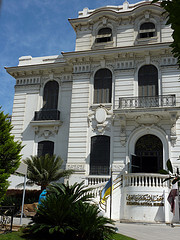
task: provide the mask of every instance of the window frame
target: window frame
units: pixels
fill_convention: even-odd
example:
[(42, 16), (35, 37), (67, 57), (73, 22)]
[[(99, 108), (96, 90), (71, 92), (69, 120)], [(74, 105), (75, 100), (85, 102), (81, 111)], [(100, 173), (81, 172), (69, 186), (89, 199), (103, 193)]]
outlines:
[[(138, 39), (150, 39), (156, 37), (157, 37), (157, 33), (156, 24), (154, 22), (150, 21), (146, 22), (142, 22), (139, 27)], [(142, 29), (141, 29), (143, 25), (147, 25), (150, 24), (154, 25), (154, 29), (153, 27), (152, 29), (147, 27), (148, 28)], [(150, 35), (152, 34), (150, 33), (154, 33), (153, 36), (148, 36)], [(146, 37), (141, 37), (143, 35)]]
[[(110, 164), (111, 150), (110, 152), (111, 144), (111, 140), (110, 136), (104, 135), (96, 135), (91, 137), (91, 141), (90, 142), (91, 146), (90, 151), (90, 175), (109, 175), (110, 171)], [(105, 163), (104, 161), (105, 158)], [(98, 162), (97, 160), (98, 158)]]
[[(95, 41), (97, 45), (98, 44), (112, 42), (113, 40), (113, 36), (112, 29), (109, 27), (103, 27), (99, 29), (97, 34), (96, 37)], [(103, 30), (106, 32), (108, 33), (103, 33)]]
[(99, 103), (107, 104), (111, 104), (112, 102), (112, 71), (107, 68), (102, 68), (98, 70), (97, 70), (94, 76), (94, 82), (93, 86), (94, 90), (93, 97), (93, 104), (101, 104)]
[(42, 109), (45, 110), (57, 110), (58, 108), (59, 91), (59, 86), (58, 82), (54, 80), (51, 80), (45, 83), (47, 84), (44, 85), (43, 94), (43, 105)]
[[(54, 153), (54, 145), (55, 145), (53, 141), (45, 140), (38, 142), (37, 151), (37, 155), (38, 157), (43, 156), (46, 154), (48, 154), (52, 156)], [(45, 150), (49, 149), (48, 150), (48, 151)], [(42, 155), (41, 153), (42, 151)]]

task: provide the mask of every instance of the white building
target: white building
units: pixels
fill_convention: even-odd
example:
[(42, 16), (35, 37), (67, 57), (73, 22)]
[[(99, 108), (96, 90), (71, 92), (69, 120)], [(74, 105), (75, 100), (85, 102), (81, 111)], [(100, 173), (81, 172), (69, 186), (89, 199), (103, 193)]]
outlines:
[[(180, 166), (177, 160), (180, 150), (180, 87), (177, 60), (173, 57), (169, 46), (172, 41), (172, 29), (166, 23), (166, 16), (162, 14), (163, 10), (158, 3), (152, 4), (148, 0), (130, 5), (126, 0), (122, 6), (108, 6), (92, 10), (85, 8), (79, 14), (78, 18), (69, 20), (76, 34), (76, 47), (74, 52), (64, 52), (60, 55), (34, 58), (30, 56), (20, 57), (18, 66), (6, 68), (7, 72), (16, 79), (15, 92), (12, 118), (13, 130), (16, 140), (21, 140), (25, 146), (22, 151), (24, 158), (32, 155), (49, 153), (59, 155), (65, 160), (66, 168), (76, 170), (70, 179), (71, 183), (84, 180), (88, 184), (94, 184), (97, 194), (110, 176), (110, 167), (113, 172), (113, 178), (120, 177), (122, 185), (113, 191), (113, 202), (112, 217), (121, 221), (170, 222), (171, 218), (167, 197), (169, 190), (168, 182), (163, 183), (163, 176), (158, 173), (159, 169), (166, 168), (166, 160), (171, 159), (174, 169)], [(179, 216), (176, 212), (175, 221), (179, 221)]]

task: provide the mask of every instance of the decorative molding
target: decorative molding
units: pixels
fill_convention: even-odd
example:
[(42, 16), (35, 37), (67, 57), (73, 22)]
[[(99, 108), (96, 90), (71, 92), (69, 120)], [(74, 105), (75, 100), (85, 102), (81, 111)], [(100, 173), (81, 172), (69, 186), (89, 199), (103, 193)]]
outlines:
[(120, 164), (113, 163), (112, 166), (112, 172), (114, 173), (118, 173), (122, 172), (122, 171), (124, 167), (124, 165)]
[(48, 74), (50, 75), (44, 76), (41, 78), (42, 82), (41, 80), (42, 85), (47, 81), (53, 81), (53, 80), (58, 82), (59, 85), (61, 85), (61, 80), (63, 79), (59, 76), (56, 76), (52, 73)]
[(40, 131), (38, 135), (38, 137), (45, 137), (43, 138), (47, 139), (52, 136), (53, 138), (55, 134), (55, 132), (52, 132), (54, 131), (43, 129), (45, 130)]
[(79, 164), (67, 163), (66, 165), (66, 169), (69, 170), (74, 170), (76, 172), (85, 172), (85, 164)]
[(49, 139), (48, 138), (53, 136), (53, 137), (58, 134), (59, 128), (62, 124), (62, 121), (58, 120), (48, 120), (46, 121), (31, 121), (31, 126), (33, 127), (35, 134), (39, 137), (44, 137), (45, 139)]
[(73, 67), (73, 73), (89, 73), (91, 69), (90, 66), (90, 64), (80, 64), (76, 65), (76, 63)]
[(144, 114), (140, 115), (136, 117), (135, 116), (135, 121), (140, 124), (156, 124), (161, 120), (160, 116), (152, 114)]
[(161, 60), (161, 66), (176, 65), (177, 65), (177, 59), (173, 57), (163, 57)]
[(170, 140), (173, 147), (175, 146), (177, 138), (176, 131), (176, 122), (178, 118), (177, 112), (171, 112), (169, 113), (170, 115), (171, 126), (170, 131)]
[(114, 114), (109, 111), (108, 110), (105, 106), (101, 104), (97, 104), (92, 110), (94, 112), (91, 112), (88, 116), (88, 121), (89, 127), (91, 126), (94, 132), (95, 131), (96, 131), (102, 134), (106, 131), (110, 131), (112, 125), (114, 120)]
[(116, 67), (117, 69), (121, 69), (125, 70), (126, 69), (130, 69), (134, 68), (134, 61), (132, 60), (128, 60), (130, 61), (117, 61), (116, 63)]
[(62, 82), (71, 82), (73, 78), (72, 74), (64, 74), (66, 75), (62, 75)]
[(17, 86), (22, 85), (37, 85), (38, 84), (39, 86), (40, 82), (40, 77), (27, 77), (25, 78), (17, 78), (16, 80), (16, 84)]

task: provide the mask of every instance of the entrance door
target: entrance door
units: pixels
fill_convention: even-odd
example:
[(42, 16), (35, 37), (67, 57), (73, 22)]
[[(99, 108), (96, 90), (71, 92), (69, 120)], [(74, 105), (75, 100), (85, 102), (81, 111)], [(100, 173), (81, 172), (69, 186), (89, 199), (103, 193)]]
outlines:
[(131, 163), (131, 172), (136, 173), (158, 173), (161, 168), (162, 170), (163, 166), (163, 146), (161, 141), (158, 137), (154, 135), (148, 134), (138, 139), (135, 146), (135, 155), (132, 156)]

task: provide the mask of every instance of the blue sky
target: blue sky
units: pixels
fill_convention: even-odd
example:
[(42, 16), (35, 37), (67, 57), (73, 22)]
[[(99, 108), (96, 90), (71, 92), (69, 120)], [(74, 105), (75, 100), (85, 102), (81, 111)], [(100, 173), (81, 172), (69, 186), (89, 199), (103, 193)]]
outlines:
[[(0, 82), (1, 86), (0, 91), (0, 105), (5, 113), (12, 113), (15, 79), (10, 76), (5, 70), (4, 67), (17, 66), (19, 57), (24, 56), (31, 55), (32, 57), (36, 57), (61, 54), (61, 51), (73, 51), (75, 47), (75, 34), (73, 29), (68, 21), (68, 18), (76, 18), (78, 15), (78, 11), (82, 11), (86, 6), (90, 9), (94, 9), (98, 7), (109, 5), (121, 5), (125, 0), (3, 0), (0, 12)], [(139, 2), (137, 0), (129, 0), (129, 3)]]

